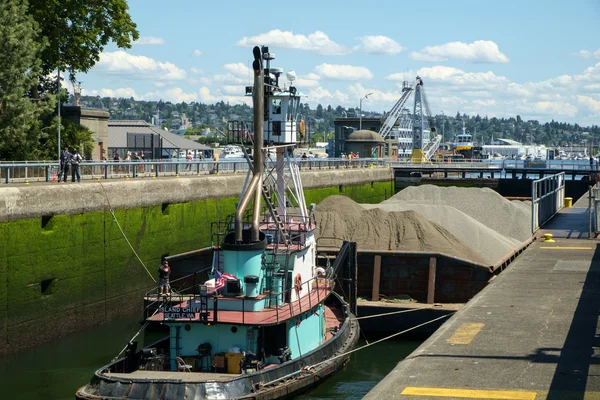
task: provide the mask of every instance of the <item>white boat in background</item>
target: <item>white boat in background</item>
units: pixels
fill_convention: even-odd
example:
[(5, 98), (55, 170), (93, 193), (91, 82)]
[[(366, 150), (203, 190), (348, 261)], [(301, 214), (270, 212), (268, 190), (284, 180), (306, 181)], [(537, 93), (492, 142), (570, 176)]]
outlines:
[(224, 146), (222, 154), (222, 158), (226, 159), (237, 158), (243, 158), (245, 157), (243, 152), (240, 147), (236, 146)]

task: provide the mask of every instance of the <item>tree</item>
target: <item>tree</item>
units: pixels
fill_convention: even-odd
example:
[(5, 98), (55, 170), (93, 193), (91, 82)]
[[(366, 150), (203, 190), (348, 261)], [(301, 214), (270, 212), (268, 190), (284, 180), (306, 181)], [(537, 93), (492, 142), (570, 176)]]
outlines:
[(35, 40), (38, 34), (37, 25), (31, 16), (26, 13), (27, 7), (27, 2), (23, 0), (3, 0), (0, 4), (0, 67), (0, 159), (25, 160), (36, 155), (39, 136), (40, 122), (39, 118), (51, 111), (54, 106), (54, 100), (51, 96), (33, 101), (26, 95), (37, 82), (37, 77), (41, 71), (39, 59), (39, 53), (43, 50), (43, 46)]
[[(81, 156), (87, 159), (92, 158), (92, 153), (95, 143), (93, 139), (93, 132), (87, 127), (69, 121), (63, 120), (61, 128), (61, 148), (69, 147), (69, 150), (78, 149)], [(42, 159), (56, 159), (57, 139), (58, 116), (52, 119), (51, 123), (42, 134), (41, 143), (41, 148), (39, 156)]]
[(316, 111), (316, 117), (318, 118), (322, 118), (323, 116), (323, 106), (320, 104), (318, 104)]
[(99, 60), (100, 53), (104, 50), (105, 45), (112, 41), (120, 48), (131, 48), (131, 42), (139, 39), (139, 34), (128, 12), (127, 0), (29, 0), (29, 13), (38, 23), (40, 30), (37, 42), (47, 42), (48, 46), (44, 48), (41, 55), (42, 63), (42, 76), (58, 68), (74, 73), (79, 71), (86, 72)]

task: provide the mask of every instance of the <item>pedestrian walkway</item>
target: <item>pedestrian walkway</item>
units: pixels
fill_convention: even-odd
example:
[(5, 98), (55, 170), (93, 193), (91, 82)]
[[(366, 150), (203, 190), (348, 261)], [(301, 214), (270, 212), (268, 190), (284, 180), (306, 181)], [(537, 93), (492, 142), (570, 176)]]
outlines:
[(584, 239), (571, 239), (587, 231), (580, 212), (566, 210), (559, 215), (563, 223), (548, 224), (552, 232), (564, 232), (568, 235), (553, 242), (536, 241), (512, 264), (452, 317), (412, 354), (398, 364), (394, 370), (367, 395), (364, 399), (537, 399), (600, 399), (600, 333), (598, 315), (600, 308), (600, 241)]
[(563, 208), (547, 223), (538, 232), (538, 236), (542, 236), (546, 233), (551, 233), (556, 238), (565, 238), (578, 239), (589, 238), (590, 225), (589, 200), (586, 193), (570, 208)]

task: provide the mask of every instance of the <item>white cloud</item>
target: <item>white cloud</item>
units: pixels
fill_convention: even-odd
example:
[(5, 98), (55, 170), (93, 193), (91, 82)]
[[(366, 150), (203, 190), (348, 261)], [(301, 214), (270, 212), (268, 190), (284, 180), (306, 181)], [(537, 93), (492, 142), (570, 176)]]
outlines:
[(194, 49), (193, 54), (194, 56), (198, 57), (202, 55), (203, 53), (198, 49)]
[(202, 75), (206, 72), (205, 71), (201, 69), (194, 67), (193, 67), (189, 69), (193, 74)]
[(198, 97), (198, 93), (185, 93), (180, 87), (175, 87), (167, 90), (154, 92), (149, 92), (144, 95), (140, 97), (140, 99), (150, 101), (156, 101), (162, 99), (163, 101), (180, 102), (184, 102), (188, 103), (193, 101), (197, 101)]
[(421, 68), (416, 73), (422, 77), (425, 85), (429, 79), (436, 83), (449, 84), (454, 86), (458, 86), (464, 90), (473, 88), (484, 89), (489, 88), (491, 84), (495, 86), (502, 85), (507, 85), (511, 82), (507, 77), (495, 75), (492, 71), (482, 72), (466, 72), (456, 68), (437, 65), (439, 66)]
[(420, 61), (446, 61), (449, 59), (461, 59), (474, 62), (487, 63), (508, 63), (509, 59), (506, 55), (499, 51), (498, 45), (492, 41), (479, 40), (469, 44), (461, 42), (450, 42), (442, 45), (425, 47), (421, 51), (410, 53), (409, 58)]
[(222, 92), (228, 95), (241, 95), (245, 94), (245, 87), (242, 85), (222, 85), (221, 88)]
[(582, 50), (574, 54), (576, 55), (586, 59), (600, 59), (600, 49), (599, 49), (595, 51)]
[(199, 100), (204, 103), (213, 103), (217, 102), (222, 101), (228, 102), (234, 104), (246, 104), (251, 106), (252, 101), (252, 97), (240, 95), (236, 96), (231, 95), (223, 94), (221, 90), (216, 90), (214, 94), (210, 91), (212, 90), (206, 86), (202, 86), (198, 91), (199, 95)]
[(405, 73), (394, 73), (389, 75), (388, 75), (384, 78), (385, 80), (398, 81), (405, 81), (407, 76), (411, 76), (414, 74), (409, 75)]
[(166, 44), (166, 42), (163, 38), (151, 36), (141, 36), (138, 40), (133, 43), (133, 44), (144, 45), (162, 45)]
[(568, 117), (573, 117), (577, 114), (578, 110), (576, 107), (569, 103), (564, 101), (555, 102), (547, 101), (539, 101), (535, 102), (521, 101), (522, 102), (517, 101), (515, 108), (514, 106), (515, 113), (519, 112), (531, 115), (545, 115), (555, 117), (555, 116)]
[(363, 109), (377, 109), (382, 108), (389, 110), (398, 100), (401, 96), (401, 93), (397, 91), (388, 92), (373, 88), (366, 88), (359, 82), (348, 87), (349, 97), (356, 99), (356, 103), (359, 104), (361, 98), (368, 94), (369, 94), (368, 98), (363, 101)]
[(578, 103), (584, 106), (588, 109), (596, 113), (600, 113), (600, 101), (597, 100), (589, 96), (581, 95), (576, 95)]
[(386, 36), (378, 35), (376, 36), (363, 36), (358, 38), (361, 43), (362, 44), (357, 46), (352, 50), (361, 50), (366, 53), (373, 54), (379, 54), (392, 55), (397, 54), (406, 49), (406, 48), (394, 40)]
[(168, 62), (161, 62), (145, 56), (140, 56), (132, 55), (121, 50), (113, 52), (105, 52), (100, 54), (100, 59), (94, 68), (99, 71), (105, 72), (109, 74), (123, 76), (133, 80), (146, 80), (150, 79), (165, 80), (180, 80), (186, 78), (186, 72), (172, 63)]
[(228, 64), (225, 64), (223, 67), (225, 70), (238, 77), (248, 79), (253, 79), (253, 70), (248, 67), (242, 63), (232, 63)]
[(320, 86), (309, 91), (307, 99), (310, 104), (315, 105), (320, 104), (325, 105), (329, 104), (334, 105), (350, 106), (349, 96), (345, 93), (338, 90), (334, 91), (333, 94), (328, 90)]
[(283, 48), (296, 49), (310, 51), (314, 51), (319, 54), (326, 55), (342, 55), (350, 53), (350, 49), (329, 39), (327, 35), (320, 31), (316, 31), (307, 35), (295, 34), (291, 31), (283, 31), (277, 29), (254, 36), (248, 37), (244, 37), (237, 42), (237, 46), (244, 47), (260, 46), (266, 43), (269, 44), (270, 50), (277, 48)]
[(312, 73), (302, 76), (298, 76), (294, 82), (293, 85), (299, 89), (300, 91), (304, 88), (314, 88), (320, 85), (320, 76), (316, 74)]
[(364, 67), (348, 65), (338, 65), (324, 63), (314, 68), (319, 74), (326, 79), (339, 80), (356, 81), (365, 80), (373, 79), (373, 73), (368, 69)]
[(468, 91), (464, 91), (461, 93), (465, 96), (476, 97), (491, 97), (492, 95), (493, 94), (489, 91), (485, 90), (466, 90)]
[(82, 89), (82, 95), (87, 96), (116, 97), (115, 98), (123, 97), (121, 98), (128, 98), (132, 97), (135, 99), (138, 97), (134, 89), (130, 88), (123, 88), (113, 89), (103, 88), (99, 90), (90, 90)]
[(492, 99), (487, 99), (483, 100), (477, 99), (472, 102), (473, 104), (485, 107), (496, 105), (496, 100)]

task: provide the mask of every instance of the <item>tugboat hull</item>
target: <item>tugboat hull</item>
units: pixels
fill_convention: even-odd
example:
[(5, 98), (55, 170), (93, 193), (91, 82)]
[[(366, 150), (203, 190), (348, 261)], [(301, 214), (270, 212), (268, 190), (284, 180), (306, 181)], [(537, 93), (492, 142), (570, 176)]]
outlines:
[[(349, 311), (345, 302), (334, 293), (329, 297), (341, 309), (345, 310), (345, 321), (334, 336), (312, 351), (298, 358), (264, 370), (244, 375), (234, 375), (232, 379), (224, 380), (222, 374), (209, 378), (214, 374), (198, 373), (171, 373), (168, 379), (156, 379), (151, 376), (143, 377), (132, 376), (127, 378), (107, 372), (112, 368), (125, 360), (121, 359), (105, 366), (97, 371), (89, 384), (79, 389), (76, 394), (76, 399), (112, 399), (119, 398), (155, 400), (164, 399), (248, 399), (261, 400), (287, 398), (292, 397), (317, 385), (341, 368), (350, 358), (346, 353), (354, 348), (359, 338), (359, 323)], [(194, 375), (205, 379), (194, 381)], [(174, 379), (178, 374), (186, 378), (182, 379)]]

